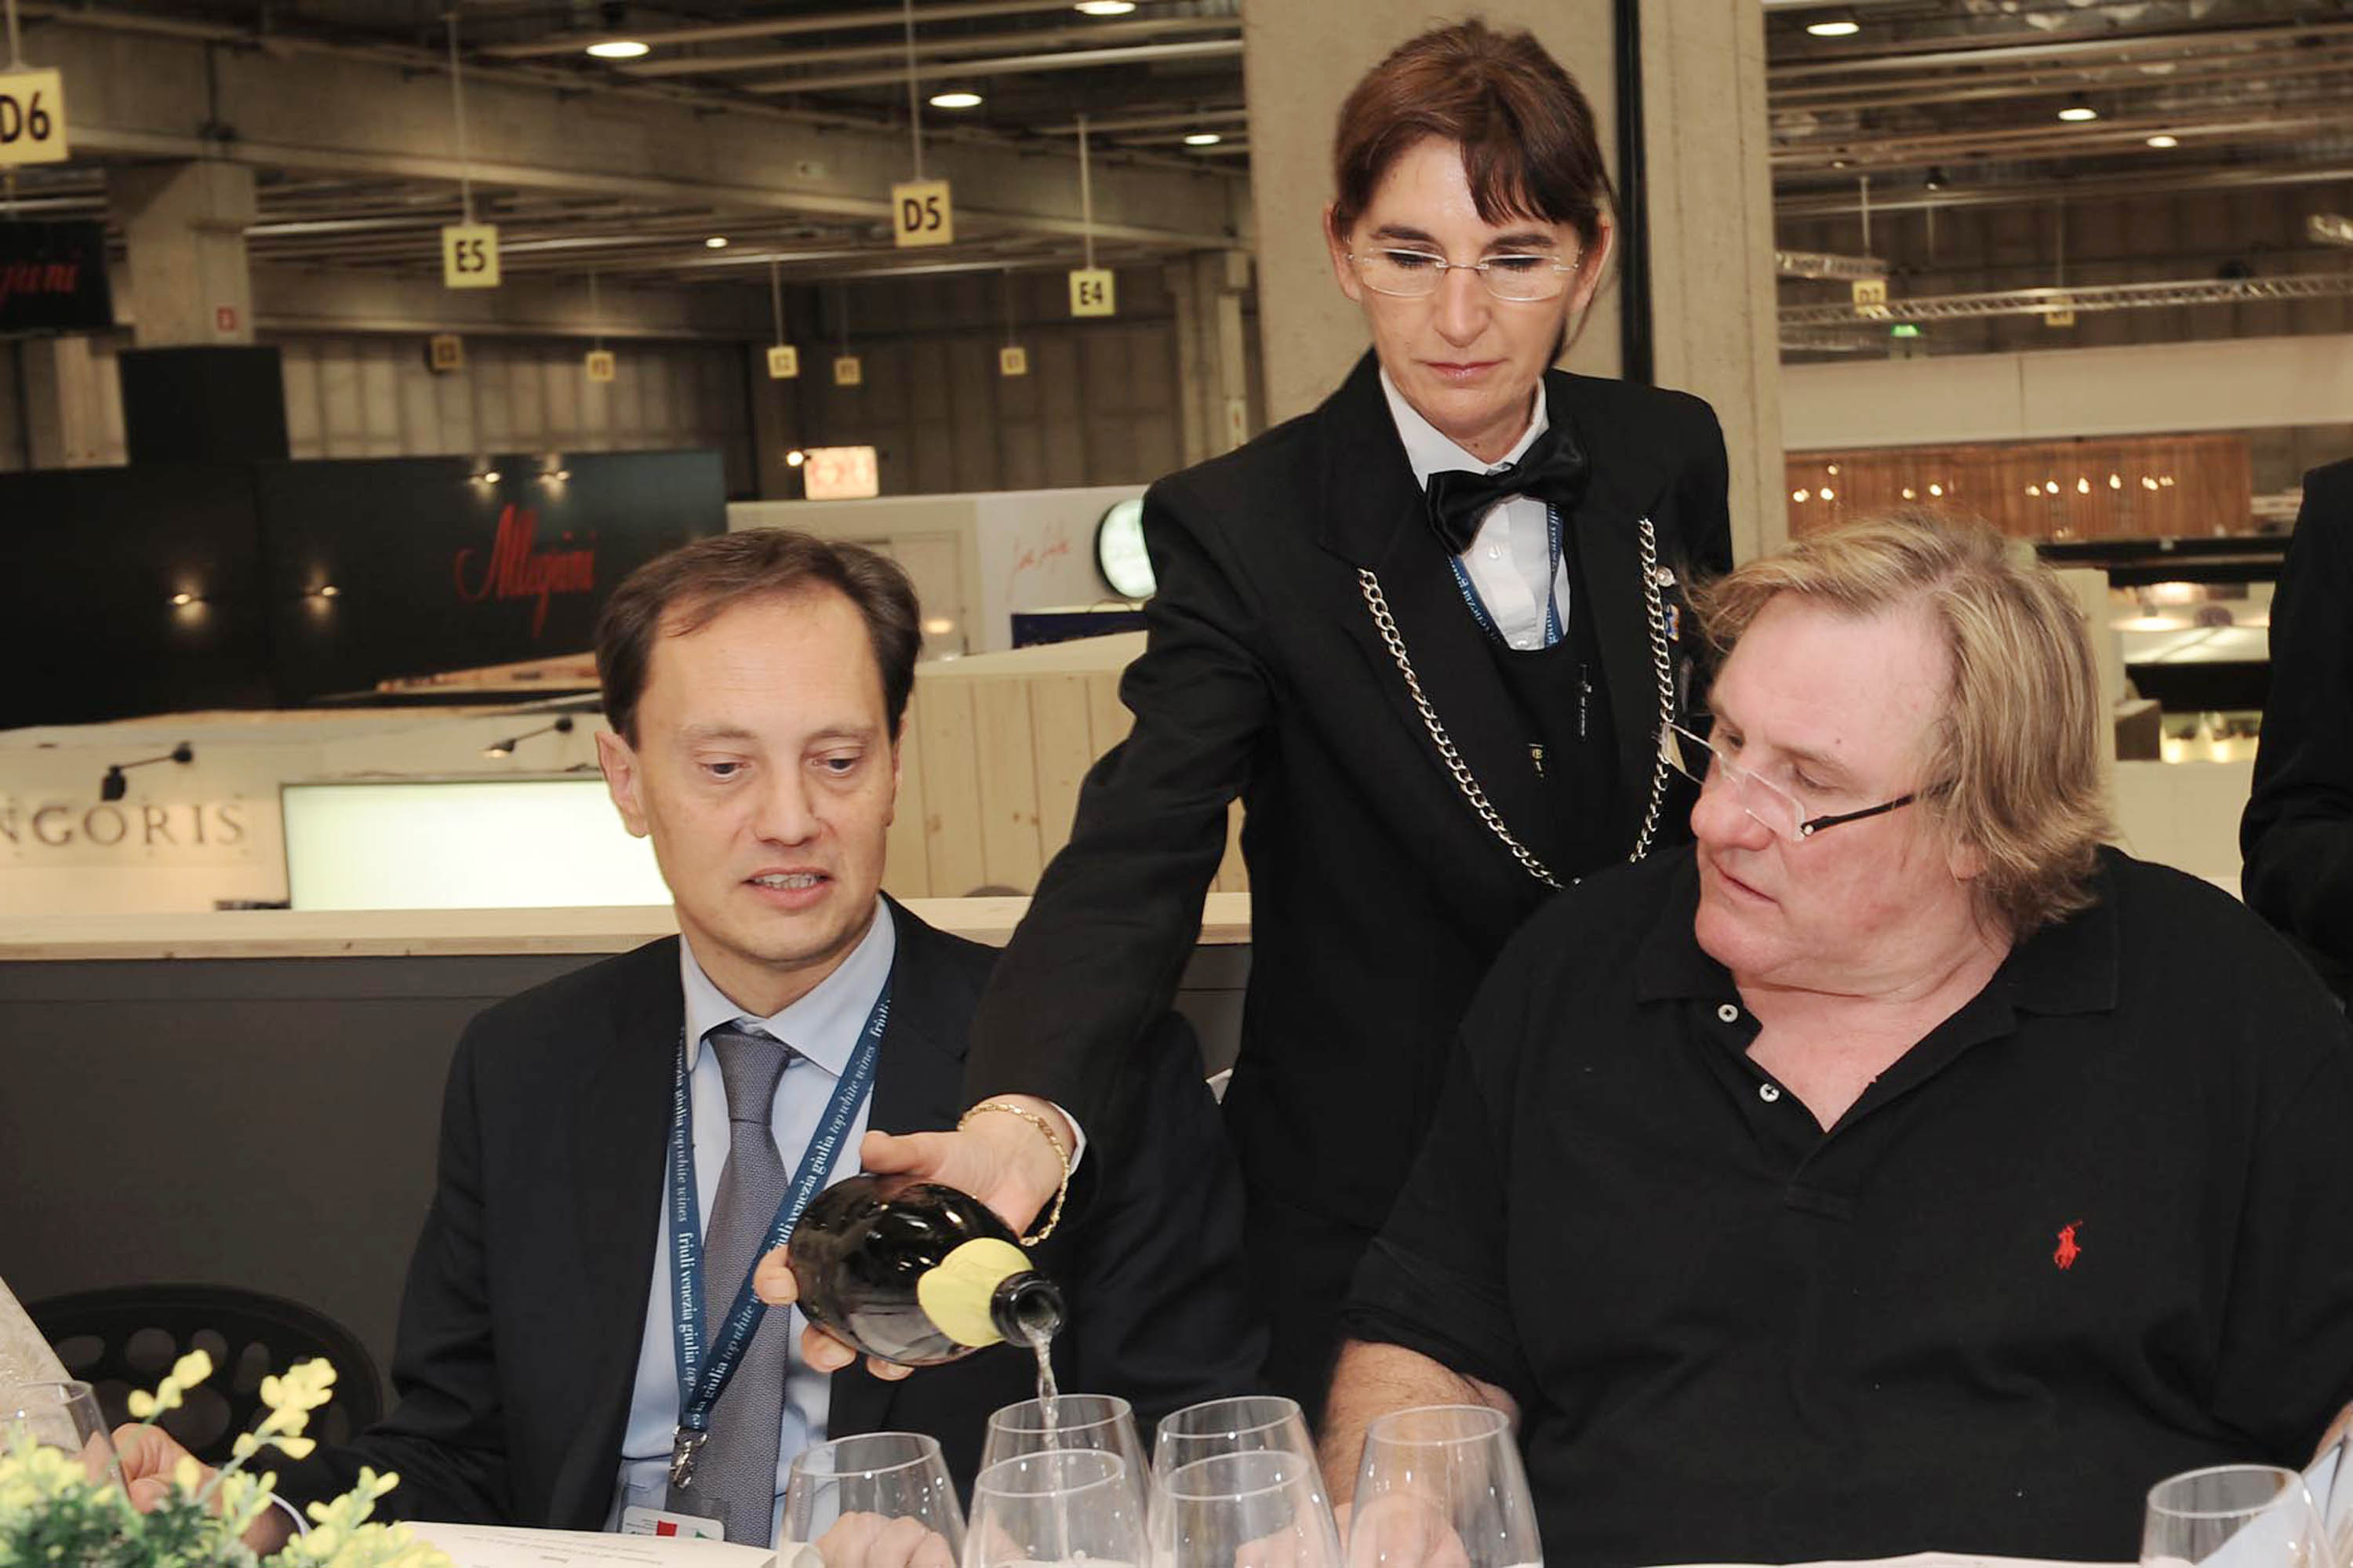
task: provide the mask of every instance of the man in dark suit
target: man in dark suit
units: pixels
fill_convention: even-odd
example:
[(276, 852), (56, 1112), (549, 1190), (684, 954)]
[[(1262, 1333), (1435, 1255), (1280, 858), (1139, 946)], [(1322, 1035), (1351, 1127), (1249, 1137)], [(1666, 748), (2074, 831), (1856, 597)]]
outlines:
[(2313, 470), (2305, 479), (2304, 501), (2270, 613), (2270, 685), (2251, 794), (2242, 822), (2242, 888), (2247, 904), (2297, 944), (2342, 1001), (2353, 996), (2353, 459)]
[[(652, 840), (683, 933), (540, 986), (480, 1015), (462, 1039), (448, 1082), (436, 1197), (409, 1275), (394, 1364), (396, 1408), (352, 1445), (289, 1467), (281, 1490), (295, 1499), (344, 1490), (363, 1464), (402, 1475), (387, 1510), (406, 1518), (692, 1533), (767, 1543), (794, 1454), (825, 1437), (887, 1428), (931, 1433), (968, 1486), (990, 1411), (1031, 1395), (1037, 1367), (1026, 1350), (996, 1347), (902, 1384), (853, 1368), (830, 1377), (789, 1357), (794, 1312), (764, 1308), (683, 1485), (671, 1466), (691, 1386), (673, 1345), (675, 1286), (700, 1279), (711, 1347), (779, 1208), (780, 1179), (743, 1225), (733, 1219), (759, 1141), (778, 1173), (812, 1155), (821, 1180), (851, 1174), (852, 1160), (824, 1168), (819, 1125), (849, 1149), (867, 1127), (894, 1134), (954, 1125), (960, 1106), (965, 1033), (994, 954), (930, 927), (879, 893), (920, 621), (913, 591), (898, 567), (869, 551), (766, 529), (702, 540), (649, 565), (617, 589), (600, 623), (598, 662), (612, 732), (597, 737), (608, 784), (627, 826)], [(1030, 1255), (1065, 1290), (1070, 1322), (1053, 1350), (1064, 1385), (1127, 1396), (1141, 1418), (1251, 1387), (1263, 1341), (1242, 1295), (1238, 1182), (1189, 1032), (1171, 1015), (1157, 1022), (1140, 1064), (1160, 1113), (1117, 1149), (1082, 1154), (1073, 1215)], [(145, 1436), (129, 1458), (134, 1477), (171, 1473)], [(870, 1099), (859, 1097), (862, 1038), (874, 1032)], [(688, 1198), (704, 1223), (676, 1237), (672, 1219)]]
[[(1606, 178), (1589, 104), (1535, 39), (1465, 22), (1409, 41), (1364, 79), (1343, 111), (1326, 232), (1337, 285), (1363, 309), (1373, 348), (1327, 403), (1229, 455), (1159, 482), (1145, 498), (1145, 530), (1157, 580), (1146, 649), (1123, 681), (1134, 731), (1088, 775), (1072, 828), (981, 1002), (966, 1085), (972, 1099), (1018, 1092), (1067, 1107), (1106, 1149), (1138, 1135), (1147, 1091), (1132, 1055), (1170, 1001), (1239, 797), (1252, 906), (1252, 960), (1239, 1060), (1224, 1107), (1245, 1169), (1253, 1272), (1274, 1321), (1271, 1381), (1313, 1405), (1324, 1382), (1349, 1273), (1387, 1213), (1425, 1128), (1461, 1010), (1504, 939), (1554, 889), (1685, 835), (1687, 793), (1659, 757), (1662, 725), (1688, 713), (1697, 645), (1681, 602), (1688, 582), (1729, 567), (1725, 454), (1713, 412), (1691, 396), (1548, 369), (1600, 283), (1610, 239)], [(1005, 1118), (987, 1117), (961, 1137), (870, 1156), (897, 1168), (935, 1171), (1024, 1221), (1051, 1192), (1057, 1171), (1042, 1139)]]

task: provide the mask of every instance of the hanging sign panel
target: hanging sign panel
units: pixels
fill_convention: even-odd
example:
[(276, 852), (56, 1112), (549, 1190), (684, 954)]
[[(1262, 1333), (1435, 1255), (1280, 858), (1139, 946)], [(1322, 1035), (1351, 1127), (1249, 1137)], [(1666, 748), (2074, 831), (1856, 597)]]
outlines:
[(790, 379), (798, 377), (799, 372), (797, 346), (787, 344), (776, 344), (769, 347), (766, 352), (767, 371), (771, 379)]
[(435, 373), (448, 374), (462, 370), (464, 366), (463, 339), (457, 334), (436, 334), (428, 339), (427, 367)]
[(1071, 314), (1076, 317), (1108, 317), (1115, 314), (1115, 276), (1109, 269), (1075, 269), (1069, 273)]
[(104, 330), (113, 325), (102, 224), (95, 222), (0, 222), (0, 335), (21, 332), (73, 332)]
[(0, 73), (0, 166), (63, 162), (69, 157), (62, 73), (54, 69)]
[(501, 284), (497, 226), (486, 224), (459, 224), (440, 228), (445, 287), (451, 289), (497, 288)]
[(862, 385), (862, 366), (860, 359), (854, 355), (841, 355), (833, 361), (833, 380), (837, 387), (857, 387)]
[(608, 350), (594, 350), (587, 354), (585, 363), (586, 377), (590, 382), (611, 383), (617, 379), (617, 362), (615, 354)]
[(1887, 281), (1884, 278), (1854, 280), (1851, 285), (1852, 302), (1857, 315), (1868, 318), (1885, 317), (1888, 294)]
[(953, 244), (954, 231), (950, 183), (944, 180), (901, 183), (892, 185), (892, 199), (894, 245), (900, 248), (942, 246)]
[(1027, 376), (1029, 367), (1026, 348), (1016, 345), (1007, 345), (1000, 348), (998, 355), (1000, 376), (1008, 377)]

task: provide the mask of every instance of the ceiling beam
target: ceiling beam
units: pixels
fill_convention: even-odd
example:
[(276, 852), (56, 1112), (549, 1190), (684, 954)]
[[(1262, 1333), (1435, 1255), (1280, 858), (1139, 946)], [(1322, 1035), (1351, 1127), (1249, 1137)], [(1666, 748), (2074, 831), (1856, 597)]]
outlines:
[[(1236, 58), (1244, 51), (1241, 38), (987, 58), (923, 65), (913, 73), (917, 80), (964, 79), (977, 76), (1032, 74), (1187, 59)], [(742, 90), (755, 94), (808, 93), (900, 83), (908, 80), (909, 72), (903, 69), (790, 77), (742, 84)]]
[[(918, 60), (989, 54), (1013, 47), (1030, 48), (1115, 43), (1127, 39), (1207, 33), (1240, 34), (1240, 18), (1176, 16), (1135, 21), (1105, 22), (1088, 26), (1042, 28), (1016, 32), (1002, 31), (917, 41), (913, 51)], [(818, 47), (742, 54), (700, 55), (626, 64), (617, 68), (621, 75), (640, 79), (722, 74), (737, 71), (872, 60), (905, 60), (910, 50), (904, 38), (894, 41)]]
[[(657, 50), (677, 46), (903, 26), (902, 12), (871, 9), (666, 28), (576, 33), (525, 42), (488, 46), (479, 52), (490, 58), (518, 59), (578, 54), (597, 42), (644, 42)], [(916, 6), (913, 16), (917, 27), (939, 22), (1072, 11), (1072, 0), (954, 0), (947, 4)]]

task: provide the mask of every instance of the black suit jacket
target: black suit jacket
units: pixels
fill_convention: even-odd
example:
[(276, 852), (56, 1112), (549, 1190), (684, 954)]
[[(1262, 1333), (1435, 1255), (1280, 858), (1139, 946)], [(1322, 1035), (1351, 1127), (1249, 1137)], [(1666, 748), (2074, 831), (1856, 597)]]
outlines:
[[(363, 1463), (403, 1477), (384, 1508), (390, 1516), (596, 1530), (611, 1503), (645, 1319), (683, 1006), (675, 938), (568, 974), (484, 1012), (469, 1028), (456, 1054), (446, 1096), (437, 1191), (404, 1292), (393, 1371), (396, 1406), (353, 1445), (286, 1467), (281, 1489), (299, 1500), (344, 1490)], [(1134, 1145), (1088, 1154), (1080, 1171), (1088, 1202), (1032, 1258), (1064, 1287), (1071, 1319), (1054, 1352), (1062, 1387), (1125, 1395), (1145, 1426), (1170, 1409), (1254, 1387), (1264, 1336), (1244, 1299), (1237, 1180), (1190, 1031), (1173, 1016), (1157, 1028), (1137, 1065), (1162, 1109)], [(891, 1132), (950, 1128), (961, 1110), (962, 1060), (971, 1014), (995, 950), (938, 932), (893, 904), (898, 933), (892, 1012), (881, 1044), (869, 1124)], [(1035, 1361), (1027, 1351), (999, 1345), (893, 1384), (853, 1367), (833, 1378), (828, 1435), (909, 1429), (936, 1436), (961, 1489), (970, 1484), (991, 1410), (1035, 1395)]]
[[(1122, 682), (1135, 726), (1087, 776), (1069, 843), (1050, 865), (980, 1005), (966, 1097), (1018, 1090), (1046, 1096), (1107, 1136), (1134, 1114), (1142, 1075), (1134, 1052), (1173, 994), (1224, 845), (1229, 802), (1243, 800), (1254, 943), (1240, 1059), (1225, 1104), (1250, 1182), (1369, 1234), (1385, 1217), (1434, 1102), (1448, 1040), (1477, 981), (1505, 938), (1547, 894), (1475, 812), (1428, 729), (1366, 599), (1366, 573), (1377, 580), (1426, 697), (1463, 762), (1514, 836), (1567, 881), (1552, 798), (1528, 756), (1529, 736), (1435, 540), (1369, 354), (1326, 404), (1226, 456), (1163, 480), (1147, 493), (1144, 524), (1159, 589), (1147, 606), (1148, 644)], [(1545, 380), (1549, 418), (1573, 426), (1593, 459), (1594, 475), (1573, 520), (1588, 589), (1570, 613), (1591, 617), (1617, 734), (1619, 844), (1631, 848), (1652, 800), (1662, 652), (1679, 705), (1689, 698), (1696, 633), (1677, 601), (1691, 575), (1729, 567), (1725, 447), (1707, 405), (1685, 395), (1553, 372)], [(1641, 567), (1644, 519), (1653, 530), (1672, 638), (1654, 647)], [(1656, 810), (1656, 841), (1685, 837), (1688, 797), (1671, 788)]]
[(2242, 822), (2242, 888), (2247, 904), (2299, 945), (2342, 999), (2353, 993), (2353, 459), (2312, 471), (2306, 476), (2304, 501), (2274, 601), (2270, 624), (2270, 685), (2250, 800)]

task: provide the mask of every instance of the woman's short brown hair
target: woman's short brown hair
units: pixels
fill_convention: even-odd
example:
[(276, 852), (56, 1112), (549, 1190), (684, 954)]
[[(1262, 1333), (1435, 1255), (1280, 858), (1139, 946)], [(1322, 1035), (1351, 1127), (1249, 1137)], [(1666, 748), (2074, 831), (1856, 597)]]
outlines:
[(1945, 514), (1908, 511), (1809, 535), (1782, 553), (1750, 562), (1694, 594), (1710, 641), (1727, 656), (1768, 601), (1782, 594), (1797, 594), (1842, 613), (1868, 617), (1917, 603), (1941, 632), (1951, 673), (1918, 807), (1984, 861), (1974, 888), (1981, 914), (1999, 919), (2015, 941), (2089, 905), (2098, 844), (2110, 834), (2101, 776), (2102, 739), (2106, 724), (2085, 616), (2071, 592), (2040, 561), (2012, 557), (2001, 535), (1982, 523)]
[(1335, 235), (1349, 235), (1398, 157), (1427, 137), (1459, 143), (1477, 213), (1489, 225), (1518, 216), (1573, 227), (1589, 248), (1599, 240), (1601, 212), (1612, 198), (1591, 106), (1570, 75), (1525, 31), (1502, 33), (1473, 18), (1420, 35), (1398, 48), (1358, 82), (1341, 109), (1335, 145), (1335, 196), (1331, 221)]
[(634, 715), (644, 689), (656, 637), (696, 632), (725, 610), (747, 600), (830, 588), (849, 599), (866, 625), (882, 683), (890, 736), (896, 741), (910, 694), (921, 641), (919, 605), (912, 584), (898, 564), (872, 550), (786, 529), (758, 528), (699, 539), (648, 562), (624, 579), (600, 612), (596, 636), (596, 660), (607, 724), (632, 746), (637, 744)]

